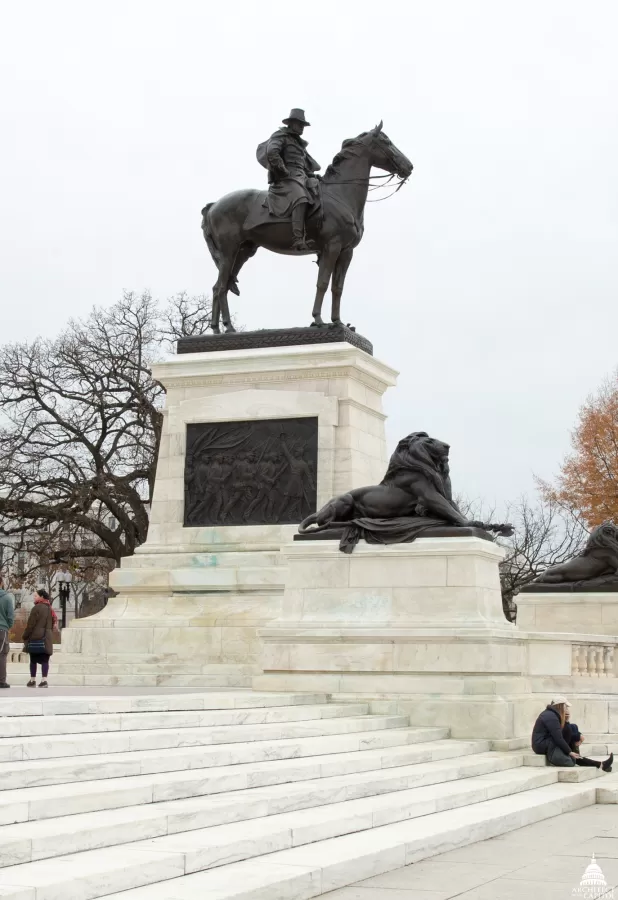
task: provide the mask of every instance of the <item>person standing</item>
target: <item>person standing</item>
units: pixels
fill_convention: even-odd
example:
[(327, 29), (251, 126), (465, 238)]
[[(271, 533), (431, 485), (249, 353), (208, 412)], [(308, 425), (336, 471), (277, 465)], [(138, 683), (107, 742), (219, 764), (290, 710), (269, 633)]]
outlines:
[(0, 689), (6, 689), (11, 686), (7, 683), (7, 663), (10, 646), (9, 633), (14, 623), (14, 598), (12, 594), (0, 587)]
[(40, 688), (48, 688), (49, 659), (53, 653), (53, 632), (57, 627), (57, 616), (51, 606), (49, 595), (46, 590), (40, 589), (34, 593), (34, 605), (31, 611), (23, 636), (25, 650), (30, 656), (30, 680), (26, 687), (36, 687), (37, 665), (41, 664), (42, 680), (39, 685)]

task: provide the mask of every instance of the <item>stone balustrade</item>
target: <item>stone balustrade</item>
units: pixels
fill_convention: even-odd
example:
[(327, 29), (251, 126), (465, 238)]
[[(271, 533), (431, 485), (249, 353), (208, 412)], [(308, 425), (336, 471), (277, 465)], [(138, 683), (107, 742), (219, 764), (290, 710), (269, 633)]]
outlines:
[(585, 643), (575, 643), (571, 645), (572, 661), (572, 676), (614, 677), (615, 649), (615, 644)]
[(29, 655), (23, 651), (23, 644), (11, 643), (8, 658), (8, 663), (21, 663), (29, 661)]

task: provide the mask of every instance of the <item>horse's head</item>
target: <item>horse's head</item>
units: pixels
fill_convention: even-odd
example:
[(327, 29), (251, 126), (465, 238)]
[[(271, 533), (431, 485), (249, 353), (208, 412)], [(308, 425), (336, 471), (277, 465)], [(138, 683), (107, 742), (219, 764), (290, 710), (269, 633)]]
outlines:
[(405, 180), (409, 177), (413, 169), (412, 163), (394, 144), (382, 130), (382, 121), (377, 126), (365, 134), (361, 139), (369, 149), (371, 157), (371, 165)]

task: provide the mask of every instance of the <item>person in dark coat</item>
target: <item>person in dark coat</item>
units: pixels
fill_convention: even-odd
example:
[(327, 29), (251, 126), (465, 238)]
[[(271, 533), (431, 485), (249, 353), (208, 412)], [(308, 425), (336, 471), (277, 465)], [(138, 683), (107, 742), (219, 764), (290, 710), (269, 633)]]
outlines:
[[(23, 636), (25, 650), (30, 656), (30, 680), (26, 687), (36, 687), (37, 665), (41, 664), (42, 680), (39, 685), (40, 688), (48, 688), (49, 659), (53, 653), (53, 632), (57, 627), (57, 617), (51, 606), (49, 595), (46, 590), (40, 589), (34, 595), (34, 605), (31, 611)], [(35, 642), (43, 648), (33, 647)]]
[(305, 251), (310, 249), (305, 238), (305, 220), (308, 207), (317, 201), (317, 184), (315, 173), (321, 168), (319, 163), (311, 157), (307, 150), (307, 142), (301, 138), (305, 127), (311, 124), (306, 120), (303, 109), (291, 109), (290, 116), (282, 121), (286, 127), (277, 129), (268, 140), (259, 145), (257, 152), (258, 161), (268, 169), (269, 190), (267, 199), (270, 215), (279, 218), (292, 218), (293, 243), (292, 250)]
[[(540, 755), (545, 755), (548, 764), (553, 766), (572, 767), (576, 765), (601, 768), (606, 772), (611, 772), (613, 761), (613, 753), (606, 760), (601, 762), (580, 756), (578, 750), (582, 739), (578, 728), (566, 720), (570, 717), (570, 705), (565, 697), (555, 697), (537, 719), (533, 729), (531, 742), (533, 751)], [(576, 735), (580, 738), (578, 743)]]

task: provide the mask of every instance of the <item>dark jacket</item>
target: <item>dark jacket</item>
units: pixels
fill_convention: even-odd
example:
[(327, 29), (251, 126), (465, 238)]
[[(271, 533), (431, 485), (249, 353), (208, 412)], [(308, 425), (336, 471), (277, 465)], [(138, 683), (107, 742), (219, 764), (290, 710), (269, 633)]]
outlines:
[(14, 599), (12, 594), (0, 588), (0, 630), (6, 631), (10, 631), (14, 623)]
[(565, 740), (563, 736), (559, 712), (549, 705), (539, 716), (536, 721), (533, 729), (531, 742), (533, 751), (538, 754), (545, 754), (554, 747), (558, 747), (567, 755), (571, 753), (571, 748)]
[(53, 618), (51, 609), (47, 604), (39, 603), (34, 606), (30, 612), (28, 622), (24, 631), (23, 636), (24, 644), (29, 640), (39, 640), (44, 639), (45, 643), (45, 653), (49, 655), (53, 655)]
[(307, 151), (308, 143), (299, 136), (285, 128), (280, 128), (271, 135), (270, 139), (259, 146), (256, 154), (259, 162), (269, 171), (269, 183), (275, 182), (282, 177), (289, 177), (283, 173), (286, 168), (290, 175), (305, 176), (310, 177), (322, 167)]
[(320, 166), (306, 151), (307, 142), (285, 128), (281, 128), (271, 136), (269, 140), (259, 145), (257, 153), (258, 161), (268, 169), (269, 190), (267, 197), (267, 203), (270, 215), (283, 219), (288, 218), (299, 204), (315, 205), (317, 201), (317, 182), (313, 176)]
[(581, 739), (581, 734), (578, 727), (575, 723), (566, 722), (562, 730), (562, 734), (565, 740), (570, 746), (572, 751), (577, 751), (576, 745)]

